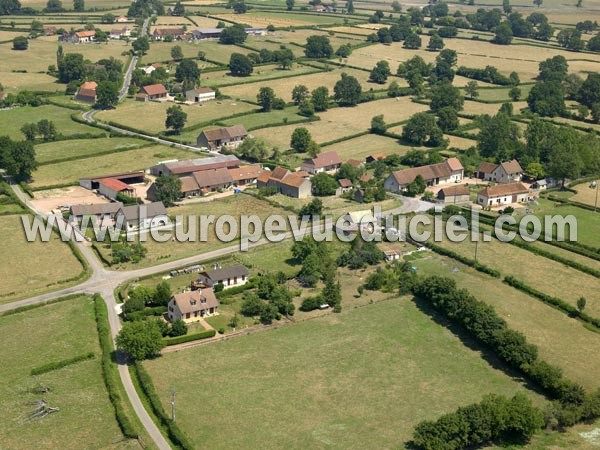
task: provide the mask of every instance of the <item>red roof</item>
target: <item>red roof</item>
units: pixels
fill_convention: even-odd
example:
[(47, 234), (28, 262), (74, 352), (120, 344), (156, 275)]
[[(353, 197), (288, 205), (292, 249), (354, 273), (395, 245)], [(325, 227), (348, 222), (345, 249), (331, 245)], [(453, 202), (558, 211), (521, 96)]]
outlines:
[(89, 31), (85, 31), (75, 32), (76, 36), (80, 38), (91, 37), (95, 36), (95, 31), (93, 30)]
[(80, 89), (90, 89), (94, 90), (97, 88), (98, 84), (94, 81), (88, 81), (81, 84)]
[(132, 188), (127, 184), (117, 179), (111, 178), (106, 178), (99, 180), (99, 183), (102, 184), (112, 190), (119, 192), (126, 190), (131, 190)]
[(167, 90), (166, 89), (162, 84), (156, 84), (152, 85), (149, 85), (143, 86), (141, 90), (145, 92), (146, 94), (151, 96), (154, 95), (167, 94)]

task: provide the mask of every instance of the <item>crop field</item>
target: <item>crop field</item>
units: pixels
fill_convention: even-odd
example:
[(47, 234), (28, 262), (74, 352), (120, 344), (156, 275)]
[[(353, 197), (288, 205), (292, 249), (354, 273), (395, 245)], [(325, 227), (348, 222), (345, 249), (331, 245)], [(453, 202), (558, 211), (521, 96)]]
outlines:
[(463, 137), (449, 135), (445, 135), (445, 138), (449, 140), (449, 147), (454, 147), (460, 149), (467, 149), (477, 145), (477, 141), (472, 139), (463, 138)]
[[(165, 130), (166, 110), (174, 104), (167, 102), (139, 102), (132, 100), (128, 100), (116, 109), (99, 112), (95, 117), (103, 121), (112, 121), (126, 126), (133, 127), (151, 133), (158, 133)], [(183, 110), (187, 113), (187, 121), (186, 126), (190, 126), (195, 124), (229, 116), (234, 114), (253, 110), (258, 108), (254, 105), (246, 103), (229, 100), (222, 101), (214, 101), (203, 104), (187, 105), (182, 105)], [(144, 115), (144, 121), (139, 120), (140, 115)], [(194, 132), (197, 137), (201, 130), (198, 130)]]
[(369, 134), (348, 140), (325, 147), (322, 151), (336, 151), (343, 161), (350, 159), (364, 160), (366, 156), (376, 153), (395, 154), (403, 155), (413, 148), (399, 143), (395, 139), (383, 136)]
[[(600, 202), (600, 194), (597, 189), (592, 188), (590, 183), (584, 183), (572, 187), (578, 192), (569, 199), (579, 202), (593, 206), (597, 204), (597, 201)], [(595, 181), (598, 186), (600, 183), (600, 179)]]
[(566, 376), (582, 384), (589, 390), (597, 389), (600, 385), (597, 374), (600, 369), (600, 360), (589, 356), (596, 353), (600, 340), (600, 335), (587, 329), (579, 322), (559, 311), (489, 276), (476, 271), (454, 260), (434, 254), (430, 256), (413, 262), (419, 272), (425, 275), (435, 274), (453, 278), (460, 287), (468, 289), (476, 298), (493, 306), (499, 315), (506, 320), (510, 327), (524, 333), (529, 341), (539, 347), (541, 357), (549, 362), (562, 368)]
[[(268, 12), (258, 11), (244, 14), (243, 22), (255, 27), (265, 27), (271, 24), (277, 27), (316, 25), (334, 24), (343, 22), (343, 17), (339, 16), (322, 14), (301, 14), (282, 12)], [(219, 14), (215, 17), (230, 20), (239, 21), (239, 16), (235, 14)]]
[[(92, 300), (87, 297), (79, 297), (28, 311), (0, 318), (0, 335), (4, 344), (0, 350), (0, 356), (3, 362), (0, 372), (0, 394), (3, 400), (3, 407), (0, 411), (0, 437), (3, 447), (14, 449), (47, 448), (76, 449), (84, 447), (89, 448), (134, 449), (139, 447), (136, 441), (118, 441), (122, 438), (101, 374), (100, 353)], [(37, 376), (30, 376), (30, 370), (45, 364), (81, 355), (93, 351), (97, 357), (61, 369)], [(48, 401), (49, 406), (61, 408), (59, 412), (37, 420), (27, 420), (27, 416), (35, 408), (29, 404), (42, 398)], [(51, 388), (51, 393), (37, 394), (30, 391), (41, 385)]]
[(222, 87), (244, 83), (250, 83), (267, 80), (275, 80), (282, 77), (286, 77), (294, 75), (302, 75), (308, 73), (318, 72), (317, 69), (307, 66), (296, 64), (289, 70), (280, 69), (277, 65), (268, 65), (256, 67), (251, 75), (246, 77), (238, 77), (229, 75), (229, 70), (209, 72), (202, 76), (202, 81), (205, 86), (216, 87)]
[(208, 60), (216, 61), (222, 64), (228, 64), (230, 59), (231, 54), (236, 53), (247, 54), (252, 51), (235, 45), (225, 45), (221, 44), (217, 41), (205, 41), (201, 42), (155, 42), (150, 46), (150, 50), (143, 56), (142, 61), (145, 63), (172, 61), (171, 50), (174, 46), (180, 46), (186, 58), (196, 58), (199, 51), (204, 52)]
[(48, 186), (76, 182), (80, 177), (93, 176), (145, 169), (161, 161), (171, 159), (185, 159), (203, 157), (198, 153), (160, 145), (153, 145), (147, 147), (100, 156), (82, 159), (74, 163), (70, 161), (40, 166), (33, 174), (32, 187)]
[[(312, 90), (320, 86), (327, 86), (331, 96), (333, 93), (333, 88), (336, 82), (340, 79), (343, 72), (356, 77), (361, 84), (364, 92), (370, 89), (384, 89), (391, 80), (390, 78), (386, 84), (379, 84), (368, 82), (369, 72), (355, 69), (343, 68), (320, 73), (304, 75), (298, 77), (284, 78), (277, 80), (226, 87), (221, 90), (224, 94), (236, 99), (238, 98), (252, 101), (256, 101), (256, 96), (260, 88), (267, 86), (273, 88), (277, 96), (282, 98), (287, 102), (291, 101), (291, 93), (294, 86), (301, 84)], [(402, 85), (402, 80), (398, 80), (399, 84)]]
[(4, 72), (0, 69), (0, 79), (6, 91), (16, 93), (22, 90), (30, 90), (54, 92), (64, 92), (64, 85), (57, 84), (55, 78), (43, 73), (26, 73)]
[[(328, 28), (327, 31), (316, 29), (294, 29), (286, 31), (282, 30), (277, 30), (274, 32), (268, 34), (264, 39), (271, 41), (281, 42), (283, 44), (293, 43), (301, 45), (306, 44), (306, 40), (309, 36), (316, 35), (326, 35), (330, 40), (331, 45), (335, 49), (344, 43), (356, 44), (365, 41), (361, 36), (351, 36), (340, 34), (329, 35), (328, 31), (334, 31), (336, 28)], [(290, 45), (287, 46), (291, 48), (296, 46)]]
[[(42, 242), (39, 238), (33, 242), (26, 242), (20, 215), (5, 215), (0, 217), (0, 251), (3, 255), (3, 263), (0, 267), (0, 278), (2, 282), (0, 286), (0, 303), (7, 303), (12, 300), (26, 296), (32, 296), (74, 284), (76, 281), (67, 282), (66, 280), (76, 277), (84, 270), (67, 244), (60, 241), (57, 235), (53, 233), (49, 242)], [(31, 220), (32, 216), (25, 216)], [(60, 260), (60, 264), (55, 263)]]
[(36, 160), (41, 164), (63, 159), (68, 158), (83, 158), (92, 156), (97, 153), (107, 152), (112, 151), (116, 152), (134, 149), (138, 147), (150, 145), (148, 142), (134, 138), (126, 138), (115, 137), (111, 138), (107, 138), (59, 141), (36, 145), (35, 149), (36, 153)]
[[(358, 309), (352, 309), (350, 301), (346, 303), (347, 312), (211, 345), (168, 354), (156, 360), (143, 363), (152, 377), (158, 394), (166, 407), (170, 386), (176, 386), (179, 400), (178, 422), (196, 445), (206, 445), (212, 448), (247, 448), (259, 445), (266, 448), (312, 447), (324, 445), (343, 448), (398, 447), (410, 438), (413, 426), (421, 420), (434, 418), (459, 406), (475, 401), (488, 392), (511, 394), (524, 388), (480, 357), (480, 351), (465, 347), (456, 336), (424, 314), (407, 298), (397, 298)], [(219, 377), (218, 392), (195, 389), (185, 380), (200, 374), (208, 378)], [(196, 426), (199, 408), (212, 411), (211, 420), (201, 427)], [(280, 432), (281, 417), (286, 417), (286, 433)], [(222, 434), (223, 427), (233, 427), (237, 433)], [(540, 397), (528, 392), (538, 403)], [(323, 407), (334, 403), (336, 408)]]
[[(281, 214), (287, 217), (289, 213), (280, 208), (273, 207), (266, 202), (247, 195), (235, 195), (208, 202), (189, 203), (185, 205), (171, 208), (168, 211), (170, 216), (188, 216), (213, 215), (217, 217), (228, 214), (237, 218), (243, 215), (256, 215), (263, 219), (272, 214)], [(229, 242), (222, 242), (216, 237), (214, 223), (209, 226), (206, 242), (183, 242), (171, 241), (163, 243), (156, 242), (149, 235), (147, 241), (142, 244), (148, 249), (148, 255), (137, 264), (128, 263), (115, 266), (116, 269), (127, 269), (145, 267), (208, 252), (220, 248), (239, 244), (239, 239)], [(101, 244), (97, 244), (98, 248), (106, 258), (110, 261), (110, 249)], [(198, 227), (197, 237), (201, 231)]]
[(50, 119), (56, 126), (58, 133), (65, 135), (70, 135), (80, 133), (87, 133), (98, 134), (102, 132), (99, 129), (75, 122), (70, 118), (74, 111), (56, 106), (52, 105), (46, 105), (38, 107), (32, 107), (28, 106), (7, 110), (0, 111), (0, 120), (2, 123), (2, 133), (14, 139), (22, 139), (23, 136), (20, 130), (25, 123), (37, 122), (43, 119)]

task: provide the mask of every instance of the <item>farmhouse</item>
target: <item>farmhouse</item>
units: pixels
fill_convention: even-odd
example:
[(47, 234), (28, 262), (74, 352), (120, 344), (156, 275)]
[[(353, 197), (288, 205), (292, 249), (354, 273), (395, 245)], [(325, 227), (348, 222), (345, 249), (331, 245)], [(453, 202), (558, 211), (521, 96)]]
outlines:
[(396, 192), (404, 190), (420, 174), (425, 181), (427, 186), (435, 186), (440, 184), (444, 184), (460, 182), (463, 178), (464, 170), (462, 165), (457, 158), (449, 158), (445, 162), (402, 170), (392, 172), (384, 182), (384, 189)]
[(192, 89), (185, 92), (187, 102), (199, 103), (216, 99), (216, 94), (214, 90), (210, 88), (206, 87), (202, 87), (200, 88)]
[(156, 176), (169, 175), (176, 175), (180, 177), (186, 176), (190, 176), (195, 172), (203, 170), (222, 168), (235, 168), (239, 167), (240, 163), (239, 159), (233, 155), (219, 155), (214, 157), (175, 161), (168, 161), (162, 162), (150, 168), (150, 173)]
[(140, 91), (136, 96), (136, 101), (159, 101), (168, 98), (168, 93), (165, 87), (161, 84), (155, 84), (153, 85), (143, 86)]
[(312, 196), (312, 185), (309, 179), (301, 176), (296, 172), (292, 172), (282, 167), (278, 167), (271, 171), (264, 171), (257, 179), (257, 188), (274, 188), (277, 192), (290, 197), (297, 198), (306, 198)]
[(248, 36), (264, 36), (267, 34), (267, 30), (264, 28), (256, 28), (248, 27), (250, 28), (245, 28), (245, 31)]
[(446, 187), (440, 190), (437, 195), (437, 199), (443, 203), (449, 204), (466, 203), (470, 202), (470, 192), (468, 187), (464, 186), (453, 186), (449, 187)]
[(174, 39), (178, 39), (185, 34), (185, 30), (182, 28), (168, 28), (160, 29), (156, 28), (152, 35), (152, 39), (156, 41), (162, 41), (169, 36)]
[(154, 202), (149, 204), (124, 206), (118, 210), (115, 216), (117, 223), (122, 220), (126, 226), (127, 231), (141, 230), (169, 224), (170, 220), (167, 214), (167, 211), (162, 202)]
[(185, 322), (199, 321), (202, 317), (209, 316), (217, 312), (219, 303), (211, 287), (197, 290), (184, 292), (179, 294), (174, 294), (168, 304), (168, 315), (169, 321), (173, 322), (177, 320), (182, 320)]
[(233, 180), (227, 168), (223, 167), (222, 168), (197, 171), (192, 174), (192, 176), (200, 189), (201, 193), (215, 192), (230, 186)]
[(129, 27), (122, 27), (124, 28), (119, 28), (113, 29), (111, 30), (109, 35), (110, 39), (116, 39), (114, 40), (124, 39), (130, 37), (131, 33), (131, 31)]
[(223, 29), (221, 28), (205, 28), (201, 29), (197, 29), (192, 31), (192, 35), (194, 40), (198, 40), (217, 39), (219, 38)]
[(118, 16), (115, 20), (116, 23), (124, 23), (129, 21), (127, 17), (125, 16)]
[(162, 64), (158, 63), (154, 63), (150, 65), (141, 69), (142, 70), (143, 70), (146, 75), (150, 75), (155, 70), (160, 67), (162, 67)]
[(135, 197), (135, 189), (129, 185), (117, 179), (113, 178), (105, 178), (98, 181), (99, 185), (98, 192), (111, 200), (116, 200), (119, 194), (124, 195), (128, 197)]
[(57, 32), (57, 27), (55, 26), (47, 25), (43, 25), (43, 32), (44, 36), (52, 36), (56, 34)]
[(264, 172), (263, 168), (259, 165), (250, 165), (244, 166), (238, 168), (228, 169), (232, 182), (236, 186), (243, 186), (255, 183), (258, 177)]
[(235, 125), (230, 127), (229, 127), (203, 131), (197, 138), (197, 147), (202, 148), (208, 148), (211, 150), (219, 149), (223, 147), (234, 149), (238, 147), (248, 135), (246, 130), (243, 125)]
[(93, 81), (83, 82), (79, 88), (74, 98), (75, 100), (93, 104), (96, 102), (96, 93), (97, 83)]
[(477, 203), (483, 206), (493, 206), (505, 205), (513, 203), (523, 203), (527, 201), (529, 192), (529, 189), (521, 183), (504, 184), (500, 184), (490, 187), (488, 187), (478, 192), (477, 197)]
[(523, 171), (518, 161), (514, 159), (510, 161), (497, 164), (486, 162), (480, 164), (476, 172), (476, 177), (486, 181), (491, 181), (503, 184), (518, 182), (522, 180)]
[(303, 161), (300, 169), (312, 174), (316, 174), (322, 172), (334, 172), (338, 170), (342, 163), (342, 162), (337, 152), (333, 151), (319, 153), (316, 157)]
[(213, 287), (217, 284), (223, 284), (225, 289), (246, 284), (249, 276), (249, 271), (244, 265), (239, 264), (224, 268), (220, 268), (220, 264), (216, 264), (213, 270), (201, 272), (198, 279), (199, 282), (209, 287)]
[(341, 193), (347, 192), (353, 189), (353, 185), (351, 180), (349, 179), (344, 179), (346, 178), (338, 180), (339, 187), (340, 186)]
[(384, 253), (384, 258), (386, 262), (391, 262), (400, 260), (402, 255), (402, 252), (398, 250), (385, 250)]
[(91, 217), (95, 223), (101, 223), (106, 220), (114, 220), (116, 214), (124, 205), (120, 202), (110, 202), (112, 203), (89, 204), (72, 205), (70, 208), (70, 221), (80, 223), (84, 217)]
[(386, 158), (388, 156), (384, 153), (376, 153), (378, 154), (373, 154), (366, 157), (365, 160), (366, 163), (370, 163), (374, 162), (378, 160), (382, 160)]
[(66, 33), (59, 37), (59, 41), (67, 43), (81, 44), (94, 42), (95, 38), (95, 30), (89, 30), (87, 31), (82, 31), (71, 33)]
[(137, 171), (135, 172), (131, 172), (108, 175), (93, 177), (83, 178), (79, 179), (79, 185), (87, 189), (92, 190), (99, 189), (99, 184), (100, 180), (109, 178), (118, 180), (124, 183), (129, 184), (143, 183), (145, 179), (145, 171)]

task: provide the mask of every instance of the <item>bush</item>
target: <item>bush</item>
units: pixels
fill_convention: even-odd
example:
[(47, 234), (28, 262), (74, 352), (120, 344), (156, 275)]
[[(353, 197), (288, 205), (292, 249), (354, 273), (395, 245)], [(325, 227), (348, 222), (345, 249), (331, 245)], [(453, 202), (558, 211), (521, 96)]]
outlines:
[(84, 354), (76, 356), (72, 358), (66, 359), (59, 361), (46, 364), (32, 369), (30, 373), (33, 376), (42, 374), (56, 370), (79, 362), (95, 358), (95, 354), (93, 352), (89, 352)]
[(166, 346), (170, 346), (192, 341), (204, 339), (212, 337), (216, 334), (215, 330), (207, 330), (192, 334), (187, 334), (182, 336), (163, 338), (163, 341)]

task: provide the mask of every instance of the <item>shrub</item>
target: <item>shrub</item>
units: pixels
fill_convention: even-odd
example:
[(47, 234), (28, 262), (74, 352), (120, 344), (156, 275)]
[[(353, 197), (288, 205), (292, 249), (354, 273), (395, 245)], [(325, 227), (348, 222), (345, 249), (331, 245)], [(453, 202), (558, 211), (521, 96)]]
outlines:
[(30, 373), (32, 376), (37, 375), (43, 374), (49, 372), (86, 360), (92, 359), (96, 356), (93, 352), (89, 352), (84, 354), (79, 355), (72, 358), (66, 359), (59, 361), (46, 364), (32, 369)]
[(188, 334), (181, 336), (167, 338), (163, 338), (163, 341), (166, 346), (170, 346), (192, 341), (204, 339), (212, 337), (216, 334), (215, 330), (207, 330), (192, 334)]

